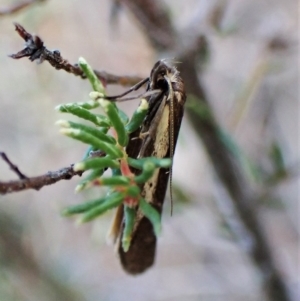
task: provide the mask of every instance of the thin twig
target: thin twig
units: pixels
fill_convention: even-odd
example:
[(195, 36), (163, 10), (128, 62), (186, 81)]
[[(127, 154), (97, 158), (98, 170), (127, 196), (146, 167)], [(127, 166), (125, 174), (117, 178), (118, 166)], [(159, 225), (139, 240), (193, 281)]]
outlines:
[(61, 180), (69, 180), (77, 175), (80, 176), (82, 175), (82, 171), (74, 171), (72, 164), (71, 166), (60, 169), (56, 171), (50, 171), (43, 175), (35, 177), (29, 177), (19, 180), (12, 181), (6, 182), (0, 182), (0, 195), (22, 191), (30, 189), (39, 190), (44, 186), (51, 185)]
[[(80, 176), (83, 174), (83, 171), (73, 171), (73, 164), (68, 167), (62, 168), (56, 171), (48, 172), (43, 175), (35, 177), (28, 177), (23, 174), (15, 164), (14, 165), (4, 152), (0, 152), (0, 156), (18, 176), (20, 180), (11, 181), (7, 182), (0, 182), (0, 195), (5, 194), (17, 192), (30, 189), (39, 190), (43, 187), (48, 185), (52, 185), (61, 180), (69, 180), (77, 175)], [(91, 158), (97, 157), (101, 157), (106, 156), (104, 152), (100, 150), (95, 151), (89, 153)]]
[[(20, 37), (25, 40), (25, 48), (17, 53), (10, 55), (13, 59), (19, 59), (24, 57), (28, 57), (32, 61), (36, 61), (39, 63), (46, 61), (57, 70), (63, 70), (76, 76), (79, 76), (84, 79), (86, 78), (85, 74), (77, 64), (72, 64), (61, 56), (60, 51), (56, 50), (51, 51), (47, 49), (44, 43), (40, 37), (33, 35), (26, 31), (24, 27), (17, 23), (15, 23), (15, 28)], [(124, 86), (132, 86), (143, 79), (141, 77), (133, 76), (118, 76), (102, 71), (93, 70), (104, 85), (109, 84), (116, 84)]]
[(9, 166), (12, 171), (16, 173), (18, 177), (22, 180), (25, 179), (29, 178), (21, 172), (17, 166), (13, 164), (6, 154), (4, 152), (0, 152), (0, 156)]
[[(178, 59), (181, 63), (180, 70), (185, 83), (187, 94), (192, 94), (198, 102), (194, 108), (187, 108), (187, 113), (192, 124), (199, 136), (202, 140), (216, 172), (232, 200), (237, 213), (245, 228), (249, 236), (249, 241), (253, 242), (252, 246), (248, 252), (253, 261), (260, 270), (264, 278), (264, 284), (267, 296), (270, 301), (287, 301), (291, 300), (286, 286), (274, 260), (271, 249), (262, 224), (257, 215), (254, 206), (259, 198), (258, 194), (253, 194), (253, 189), (247, 181), (242, 168), (235, 159), (233, 155), (224, 143), (219, 131), (220, 127), (209, 104), (207, 95), (199, 80), (197, 65), (202, 48), (196, 49), (185, 47), (185, 49), (177, 50), (180, 55)], [(146, 35), (153, 45), (159, 44), (161, 42), (151, 34), (155, 28), (156, 22), (161, 22), (160, 16), (167, 14), (164, 6), (159, 1), (151, 0), (142, 1), (138, 0), (121, 0), (131, 11), (138, 21), (149, 25), (154, 24), (152, 28), (147, 28)], [(174, 42), (170, 48), (166, 43), (162, 43), (156, 47), (157, 51), (163, 50), (172, 53), (185, 38), (185, 33), (181, 36), (175, 33), (175, 28), (169, 18), (165, 18), (163, 22), (170, 23), (159, 29)], [(203, 47), (203, 44), (197, 42), (198, 37), (195, 37), (189, 33), (193, 40), (186, 44)], [(151, 10), (144, 10), (144, 1), (151, 6)], [(206, 114), (199, 114), (199, 109), (205, 107)], [(148, 19), (145, 23), (140, 17)]]

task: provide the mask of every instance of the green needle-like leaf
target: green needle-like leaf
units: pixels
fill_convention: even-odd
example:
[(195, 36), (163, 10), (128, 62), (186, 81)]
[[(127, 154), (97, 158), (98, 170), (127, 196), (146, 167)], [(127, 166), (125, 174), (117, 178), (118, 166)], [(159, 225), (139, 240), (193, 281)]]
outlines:
[(92, 135), (78, 129), (66, 128), (62, 128), (60, 131), (61, 133), (78, 140), (90, 145), (91, 145), (98, 149), (103, 151), (108, 155), (109, 155), (113, 158), (119, 158), (123, 157), (123, 152), (115, 145), (104, 142)]
[(124, 206), (125, 224), (122, 237), (122, 247), (125, 253), (126, 252), (127, 252), (130, 246), (132, 236), (131, 238), (131, 236), (133, 231), (135, 218), (136, 214), (136, 210), (129, 207), (128, 206)]
[(102, 115), (96, 114), (91, 113), (89, 110), (85, 109), (80, 106), (76, 104), (63, 104), (65, 105), (60, 105), (56, 107), (56, 109), (63, 113), (70, 113), (81, 118), (89, 121), (93, 123), (98, 126), (105, 127), (111, 127), (110, 123), (106, 117)]
[(83, 222), (87, 222), (93, 219), (94, 219), (100, 215), (113, 208), (118, 206), (122, 203), (124, 196), (124, 195), (118, 192), (114, 193), (110, 194), (112, 195), (107, 196), (105, 202), (101, 203), (100, 205), (93, 208), (84, 214), (81, 220), (80, 220), (83, 224)]
[(104, 169), (102, 168), (98, 169), (96, 169), (92, 170), (88, 176), (86, 176), (84, 180), (82, 180), (80, 184), (76, 186), (75, 191), (75, 192), (79, 192), (83, 190), (94, 180), (101, 177), (103, 175), (104, 171)]
[[(84, 102), (77, 102), (76, 105), (77, 105), (85, 109), (89, 110), (99, 107), (99, 103), (97, 101), (91, 100), (90, 101)], [(65, 104), (65, 105), (69, 106), (74, 104), (75, 103), (69, 103)]]
[(112, 144), (116, 144), (116, 140), (111, 136), (106, 134), (107, 130), (106, 128), (98, 129), (94, 127), (89, 126), (71, 121), (59, 120), (55, 123), (58, 125), (65, 128), (72, 128), (81, 130), (86, 132), (98, 138), (104, 142), (110, 143)]
[[(128, 123), (129, 119), (129, 118), (126, 114), (125, 112), (120, 109), (116, 107), (118, 111), (120, 118), (122, 121), (122, 122), (124, 125)], [(115, 105), (117, 104), (113, 103), (114, 106), (117, 106)]]
[(111, 123), (113, 126), (116, 132), (118, 137), (117, 136), (118, 143), (122, 146), (126, 146), (128, 143), (129, 137), (121, 118), (119, 114), (118, 110), (115, 105), (115, 104), (104, 99), (100, 99), (99, 101), (104, 110), (109, 118)]
[(136, 111), (134, 113), (130, 121), (125, 127), (128, 133), (131, 133), (138, 129), (141, 125), (148, 111), (149, 105), (146, 99), (142, 99), (140, 104)]
[(91, 84), (93, 88), (93, 90), (101, 93), (105, 94), (105, 90), (101, 82), (96, 75), (91, 67), (83, 57), (80, 57), (78, 61), (80, 67), (83, 71), (87, 77)]
[(76, 214), (83, 213), (90, 210), (95, 207), (103, 203), (106, 199), (106, 197), (104, 197), (91, 201), (87, 202), (77, 205), (71, 206), (66, 208), (62, 211), (62, 215), (67, 216), (68, 216)]
[(89, 158), (81, 162), (75, 164), (73, 169), (76, 171), (94, 169), (113, 168), (118, 168), (120, 165), (118, 161), (116, 161), (109, 157), (97, 157), (95, 158)]
[(134, 182), (138, 184), (144, 183), (150, 179), (153, 175), (155, 170), (155, 165), (150, 161), (146, 161), (143, 165), (143, 167), (142, 171), (140, 175), (134, 177)]
[(155, 235), (157, 236), (160, 234), (161, 230), (161, 217), (158, 211), (148, 203), (142, 198), (141, 198), (139, 203), (139, 207), (143, 214), (149, 219), (153, 226)]

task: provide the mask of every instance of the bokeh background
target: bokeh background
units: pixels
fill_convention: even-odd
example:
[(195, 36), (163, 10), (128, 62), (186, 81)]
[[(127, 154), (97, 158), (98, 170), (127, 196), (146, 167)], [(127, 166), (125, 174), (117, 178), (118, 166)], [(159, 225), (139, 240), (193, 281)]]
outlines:
[[(59, 211), (67, 205), (82, 202), (100, 193), (96, 190), (74, 195), (74, 189), (80, 178), (60, 182), (37, 191), (28, 191), (0, 196), (0, 301), (100, 300), (113, 301), (133, 300), (186, 301), (202, 300), (209, 301), (231, 300), (256, 301), (264, 300), (263, 281), (259, 268), (235, 239), (227, 224), (229, 211), (234, 221), (236, 215), (227, 202), (228, 196), (214, 171), (201, 141), (185, 115), (176, 152), (174, 168), (174, 182), (176, 187), (174, 215), (170, 217), (170, 204), (167, 197), (163, 219), (163, 233), (159, 241), (155, 266), (144, 274), (133, 277), (123, 272), (112, 246), (106, 244), (106, 234), (112, 215), (108, 214), (90, 224), (78, 226), (74, 220), (61, 217)], [(298, 4), (296, 0), (238, 0), (219, 1), (197, 0), (166, 1), (170, 17), (179, 32), (185, 32), (189, 27), (198, 29), (207, 39), (207, 53), (199, 69), (199, 76), (218, 122), (235, 144), (251, 186), (259, 186), (266, 190), (266, 195), (257, 206), (262, 227), (272, 251), (272, 257), (289, 292), (291, 300), (299, 300), (299, 168)], [(15, 61), (6, 55), (20, 51), (24, 43), (14, 31), (13, 21), (22, 24), (28, 31), (39, 35), (49, 49), (59, 49), (63, 57), (74, 63), (83, 55), (94, 68), (115, 74), (147, 76), (156, 60), (165, 57), (166, 53), (156, 51), (149, 42), (137, 19), (126, 5), (112, 19), (112, 1), (49, 0), (29, 7), (13, 15), (0, 15), (0, 147), (27, 176), (34, 176), (69, 165), (80, 160), (85, 150), (83, 146), (59, 134), (54, 122), (64, 117), (53, 109), (60, 103), (88, 100), (89, 83), (65, 72), (55, 70), (46, 62), (38, 66), (26, 59)], [(282, 155), (286, 174), (273, 185), (266, 186), (261, 180), (274, 171), (274, 149)], [(0, 161), (0, 181), (8, 181), (16, 178), (4, 162)], [(137, 101), (120, 104), (129, 115), (137, 106)], [(0, 10), (21, 1), (0, 0)], [(123, 91), (122, 87), (109, 86), (108, 93), (113, 94)], [(255, 166), (259, 176), (255, 177), (250, 166)]]

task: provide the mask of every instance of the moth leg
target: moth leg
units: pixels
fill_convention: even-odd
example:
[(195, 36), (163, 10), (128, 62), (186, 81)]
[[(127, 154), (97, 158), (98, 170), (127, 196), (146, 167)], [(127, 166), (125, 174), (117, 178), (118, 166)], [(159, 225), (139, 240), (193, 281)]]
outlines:
[(140, 156), (143, 155), (143, 154), (147, 148), (150, 142), (150, 141), (155, 139), (157, 129), (159, 124), (166, 104), (167, 99), (166, 95), (161, 102), (161, 103), (156, 113), (154, 118), (151, 123), (150, 126), (147, 131), (143, 132), (141, 132), (139, 136), (141, 139), (145, 139), (145, 143), (143, 144), (140, 152)]
[[(160, 96), (164, 97), (163, 95), (159, 95), (155, 97), (150, 97), (149, 102), (148, 100), (149, 108), (151, 108), (148, 113), (145, 119), (144, 124), (149, 126), (149, 123), (152, 122), (156, 114), (161, 103), (161, 98)], [(160, 94), (162, 94), (160, 89)]]
[(160, 104), (152, 121), (147, 131), (145, 131), (145, 128), (143, 128), (139, 136), (142, 139), (147, 138), (145, 137), (149, 136), (153, 139), (155, 138), (155, 134), (159, 123), (166, 103), (166, 97), (164, 97)]

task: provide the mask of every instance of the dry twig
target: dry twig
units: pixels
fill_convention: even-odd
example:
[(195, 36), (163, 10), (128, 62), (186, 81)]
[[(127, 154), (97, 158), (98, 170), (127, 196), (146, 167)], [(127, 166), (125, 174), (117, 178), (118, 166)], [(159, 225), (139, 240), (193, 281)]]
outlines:
[[(46, 61), (57, 70), (63, 70), (76, 76), (80, 76), (81, 78), (85, 79), (86, 77), (83, 72), (77, 64), (72, 64), (61, 56), (60, 51), (56, 50), (51, 51), (47, 49), (42, 40), (39, 36), (33, 35), (26, 31), (24, 27), (17, 23), (15, 23), (15, 28), (20, 37), (24, 39), (25, 43), (25, 48), (16, 53), (9, 56), (15, 59), (19, 59), (24, 57), (28, 57), (32, 61), (36, 61), (39, 63)], [(141, 80), (142, 78), (135, 76), (118, 76), (102, 71), (93, 70), (104, 85), (109, 84), (116, 84), (124, 86), (132, 86)]]
[(83, 171), (73, 171), (73, 165), (68, 167), (62, 168), (56, 171), (48, 172), (43, 175), (35, 177), (28, 177), (23, 174), (16, 165), (11, 162), (5, 153), (0, 152), (1, 157), (18, 176), (21, 179), (7, 182), (0, 182), (0, 195), (17, 192), (30, 189), (38, 190), (47, 185), (53, 184), (61, 180), (68, 180), (77, 175), (81, 176)]

